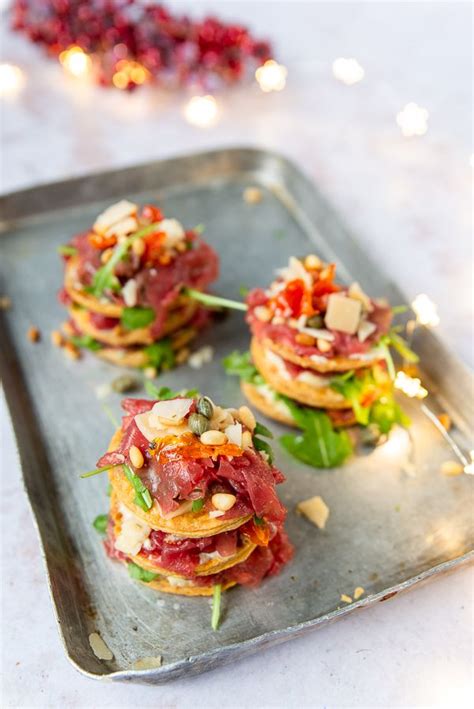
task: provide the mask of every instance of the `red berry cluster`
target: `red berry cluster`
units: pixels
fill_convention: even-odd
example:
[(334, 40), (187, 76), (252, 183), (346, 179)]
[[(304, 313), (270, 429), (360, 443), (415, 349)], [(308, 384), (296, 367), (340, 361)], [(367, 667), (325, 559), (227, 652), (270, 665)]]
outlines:
[[(113, 85), (113, 76), (127, 62), (134, 62), (144, 69), (148, 81), (169, 87), (197, 84), (210, 91), (218, 89), (221, 85), (234, 83), (242, 79), (250, 69), (254, 69), (271, 57), (271, 44), (253, 38), (245, 27), (234, 24), (225, 24), (213, 17), (194, 22), (188, 16), (174, 16), (164, 6), (133, 0), (14, 0), (12, 7), (12, 27), (26, 35), (30, 40), (44, 47), (49, 54), (56, 56), (72, 45), (77, 45), (91, 56), (98, 82), (105, 86)], [(125, 88), (132, 89), (137, 85), (132, 71)]]

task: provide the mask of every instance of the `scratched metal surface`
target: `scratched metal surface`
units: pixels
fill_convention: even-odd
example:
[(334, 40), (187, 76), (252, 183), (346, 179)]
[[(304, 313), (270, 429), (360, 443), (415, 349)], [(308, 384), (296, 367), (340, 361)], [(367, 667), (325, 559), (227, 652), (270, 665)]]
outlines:
[[(389, 442), (368, 455), (357, 456), (341, 469), (318, 471), (298, 464), (276, 446), (277, 463), (288, 477), (280, 493), (289, 510), (287, 529), (296, 548), (295, 561), (280, 575), (255, 590), (235, 589), (226, 594), (221, 628), (211, 632), (209, 600), (162, 595), (130, 580), (124, 568), (107, 559), (91, 521), (107, 508), (106, 479), (80, 480), (77, 474), (94, 466), (113, 431), (97, 397), (96, 388), (116, 377), (120, 371), (91, 357), (73, 363), (49, 343), (49, 333), (63, 320), (63, 311), (55, 297), (62, 271), (55, 247), (83, 229), (110, 200), (127, 197), (140, 201), (156, 201), (187, 225), (206, 224), (206, 238), (221, 253), (222, 273), (215, 292), (239, 298), (239, 287), (269, 283), (275, 268), (284, 264), (290, 255), (314, 251), (337, 262), (343, 278), (360, 280), (371, 295), (386, 295), (395, 303), (404, 302), (401, 293), (367, 260), (348, 231), (310, 182), (284, 158), (254, 150), (238, 149), (208, 153), (74, 180), (16, 193), (2, 199), (1, 292), (11, 296), (14, 308), (3, 314), (1, 370), (18, 443), (25, 486), (38, 527), (55, 610), (66, 653), (78, 669), (92, 677), (160, 683), (181, 675), (201, 672), (296, 635), (469, 561), (473, 550), (472, 476), (444, 477), (438, 472), (441, 461), (453, 458), (451, 452), (415, 403), (407, 406), (413, 421), (411, 439), (402, 431), (395, 431)], [(437, 393), (429, 398), (432, 409), (448, 411), (455, 421), (454, 437), (467, 450), (472, 426), (472, 376), (433, 334), (421, 331), (414, 344), (423, 358), (424, 374)], [(161, 378), (161, 383), (176, 388), (196, 386), (219, 402), (234, 406), (243, 402), (236, 379), (225, 378), (219, 362), (228, 351), (247, 348), (248, 334), (241, 314), (234, 313), (201, 336), (200, 343), (215, 347), (214, 361), (197, 372), (184, 367)], [(332, 510), (325, 531), (319, 531), (294, 513), (295, 502), (318, 493)], [(97, 630), (115, 655), (111, 662), (99, 661), (90, 650), (88, 635)], [(244, 203), (241, 192), (249, 184), (262, 186), (265, 199), (257, 206)], [(130, 666), (139, 658), (162, 655), (162, 667), (136, 672)], [(340, 603), (340, 593), (351, 594), (359, 584), (366, 590), (361, 600), (348, 606)], [(25, 337), (30, 323), (39, 326), (44, 339), (34, 346)], [(107, 403), (119, 414), (119, 395), (112, 395)], [(285, 428), (272, 422), (274, 433), (281, 434)]]

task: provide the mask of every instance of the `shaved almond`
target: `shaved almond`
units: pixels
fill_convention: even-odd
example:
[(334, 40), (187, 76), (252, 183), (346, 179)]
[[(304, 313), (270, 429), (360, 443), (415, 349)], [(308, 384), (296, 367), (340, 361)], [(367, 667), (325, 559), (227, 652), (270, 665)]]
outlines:
[(315, 496), (297, 504), (296, 508), (298, 513), (302, 514), (320, 529), (324, 529), (330, 513), (329, 508), (320, 496)]

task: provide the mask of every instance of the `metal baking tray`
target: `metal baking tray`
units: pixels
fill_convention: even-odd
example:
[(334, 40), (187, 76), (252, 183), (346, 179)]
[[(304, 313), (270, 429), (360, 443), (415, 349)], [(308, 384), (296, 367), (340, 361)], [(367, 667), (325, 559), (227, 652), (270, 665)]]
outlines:
[[(14, 306), (2, 315), (1, 373), (17, 439), (25, 487), (40, 537), (54, 609), (67, 656), (79, 671), (93, 678), (157, 683), (202, 672), (296, 636), (353, 611), (368, 606), (473, 559), (472, 476), (444, 477), (439, 470), (441, 462), (453, 457), (449, 447), (420, 409), (419, 401), (404, 402), (413, 420), (410, 438), (402, 431), (395, 431), (388, 443), (338, 469), (319, 471), (297, 463), (276, 446), (277, 462), (288, 478), (279, 491), (289, 510), (287, 529), (296, 548), (295, 560), (280, 575), (264, 582), (257, 590), (238, 588), (225, 594), (223, 620), (217, 632), (211, 631), (209, 600), (161, 595), (129, 579), (125, 569), (107, 558), (91, 524), (96, 515), (107, 510), (106, 478), (79, 479), (80, 473), (93, 467), (113, 432), (96, 393), (100, 386), (113, 380), (121, 371), (90, 356), (73, 363), (49, 343), (49, 334), (65, 317), (55, 293), (61, 284), (62, 268), (55, 247), (89, 226), (95, 215), (113, 200), (127, 197), (140, 202), (156, 202), (187, 225), (206, 224), (206, 238), (221, 253), (222, 271), (215, 292), (238, 299), (240, 286), (266, 285), (290, 255), (315, 251), (326, 259), (336, 261), (341, 277), (360, 281), (371, 295), (387, 296), (393, 304), (403, 303), (403, 296), (371, 262), (312, 183), (285, 157), (254, 149), (226, 149), (102, 173), (22, 191), (3, 197), (0, 244), (3, 276), (0, 292), (9, 295)], [(472, 376), (433, 333), (420, 328), (413, 344), (421, 356), (424, 378), (433, 392), (428, 401), (433, 410), (449, 412), (454, 423), (453, 437), (467, 451), (473, 418)], [(243, 402), (237, 380), (224, 376), (220, 359), (235, 348), (247, 349), (249, 336), (242, 314), (236, 312), (201, 335), (200, 344), (211, 344), (215, 351), (214, 361), (197, 371), (184, 366), (160, 379), (172, 388), (195, 387), (232, 407)], [(320, 531), (294, 512), (296, 502), (317, 494), (322, 496), (331, 510), (326, 530)], [(111, 662), (101, 661), (93, 654), (87, 637), (97, 631), (115, 655)], [(241, 196), (247, 185), (259, 185), (265, 196), (260, 204), (248, 205)], [(132, 669), (136, 659), (162, 656), (162, 666), (140, 671)], [(352, 595), (356, 585), (366, 590), (357, 603), (342, 604), (340, 594)], [(28, 326), (38, 326), (43, 336), (38, 345), (27, 341)], [(106, 403), (119, 415), (119, 396), (113, 394)], [(284, 426), (270, 424), (276, 435), (284, 433)]]

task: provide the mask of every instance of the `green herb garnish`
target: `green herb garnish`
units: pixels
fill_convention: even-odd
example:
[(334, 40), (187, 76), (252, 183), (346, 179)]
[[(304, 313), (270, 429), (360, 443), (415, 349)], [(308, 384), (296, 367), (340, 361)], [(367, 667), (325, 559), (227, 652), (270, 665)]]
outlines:
[(218, 627), (220, 618), (221, 592), (221, 584), (218, 584), (213, 587), (212, 616), (211, 619), (211, 626), (214, 631), (216, 631)]
[(210, 308), (227, 308), (245, 311), (247, 310), (247, 305), (241, 302), (215, 296), (193, 289), (185, 287), (181, 292), (182, 294), (199, 302)]
[(118, 280), (114, 274), (114, 269), (118, 264), (126, 255), (133, 242), (155, 231), (159, 225), (159, 222), (147, 226), (128, 237), (114, 248), (112, 255), (105, 265), (100, 268), (95, 272), (92, 285), (92, 294), (97, 297), (101, 295), (105, 289), (117, 289)]
[(265, 524), (265, 520), (263, 518), (259, 517), (256, 515), (254, 515), (253, 519), (254, 523), (258, 526), (262, 526)]
[(254, 430), (253, 435), (262, 436), (272, 439), (274, 438), (273, 434), (267, 427), (262, 424), (258, 422), (257, 422)]
[(243, 285), (242, 284), (239, 288), (239, 293), (243, 299), (244, 299), (249, 292), (249, 288), (247, 286)]
[(149, 380), (146, 380), (144, 384), (146, 392), (154, 399), (165, 400), (173, 399), (180, 396), (187, 398), (193, 398), (200, 394), (197, 389), (174, 391), (167, 387), (163, 387), (159, 388)]
[(203, 507), (204, 503), (204, 499), (203, 498), (199, 498), (199, 499), (194, 500), (192, 504), (192, 512), (196, 513), (200, 511)]
[(252, 441), (254, 446), (257, 451), (261, 452), (263, 451), (266, 455), (268, 459), (268, 464), (272, 465), (274, 461), (274, 456), (272, 448), (268, 442), (261, 439), (253, 435)]
[(76, 347), (88, 349), (92, 351), (97, 351), (102, 348), (102, 344), (89, 335), (84, 335), (80, 336), (71, 336), (69, 339)]
[(123, 467), (126, 477), (135, 490), (135, 494), (134, 503), (145, 511), (147, 511), (152, 508), (153, 502), (151, 495), (149, 491), (138, 476), (131, 470), (129, 466), (124, 464)]
[(258, 371), (251, 360), (251, 356), (249, 351), (244, 352), (234, 351), (222, 360), (223, 366), (227, 374), (237, 376), (243, 381), (257, 385), (265, 383), (263, 378)]
[(146, 347), (144, 351), (147, 355), (149, 360), (149, 364), (159, 370), (164, 370), (173, 369), (175, 362), (175, 356), (170, 339), (165, 338)]
[(128, 562), (127, 565), (128, 572), (131, 578), (141, 581), (145, 583), (149, 583), (159, 577), (159, 574), (154, 573), (144, 569), (136, 564), (132, 562)]
[(302, 430), (302, 434), (286, 434), (279, 438), (282, 446), (294, 457), (309, 465), (319, 468), (328, 468), (335, 467), (343, 463), (352, 452), (352, 445), (348, 433), (344, 431), (335, 431), (328, 415), (321, 411), (305, 407), (300, 407), (287, 397), (279, 396), (280, 400), (287, 406), (294, 420)]
[(394, 306), (391, 308), (393, 315), (400, 314), (407, 312), (409, 309), (409, 307), (405, 305), (397, 305), (399, 306)]
[(93, 526), (101, 535), (105, 535), (107, 530), (108, 518), (108, 514), (100, 514), (95, 518), (93, 522)]
[(116, 467), (122, 464), (110, 464), (87, 472), (80, 475), (80, 478), (86, 478), (91, 477)]
[(57, 249), (57, 250), (60, 255), (69, 256), (73, 256), (77, 254), (78, 252), (77, 248), (69, 245), (60, 245)]
[(404, 339), (393, 329), (389, 333), (381, 338), (382, 343), (392, 346), (400, 355), (404, 360), (411, 363), (415, 363), (419, 362), (419, 356), (412, 350), (410, 348)]
[(121, 316), (121, 325), (127, 330), (132, 330), (146, 327), (152, 323), (155, 319), (156, 315), (153, 308), (145, 307), (140, 307), (127, 307), (123, 308)]

